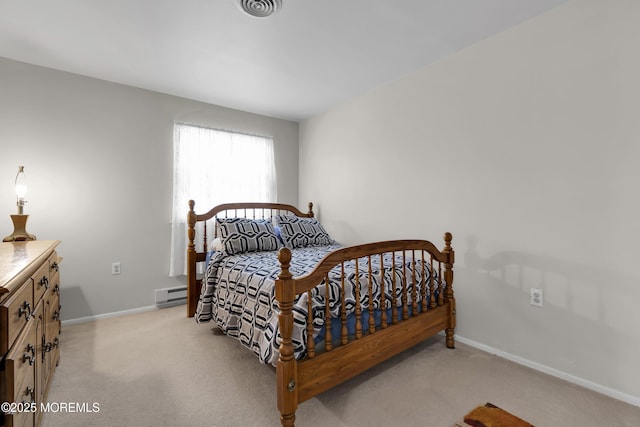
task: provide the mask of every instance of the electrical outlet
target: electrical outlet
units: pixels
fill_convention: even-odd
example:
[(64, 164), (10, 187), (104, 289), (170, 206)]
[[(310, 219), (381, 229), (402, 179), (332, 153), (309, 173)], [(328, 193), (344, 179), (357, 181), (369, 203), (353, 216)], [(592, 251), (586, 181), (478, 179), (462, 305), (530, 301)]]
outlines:
[(111, 272), (113, 275), (117, 275), (121, 273), (121, 266), (120, 262), (113, 262), (112, 264), (112, 268)]
[(535, 288), (530, 288), (530, 304), (534, 306), (543, 307), (543, 290)]

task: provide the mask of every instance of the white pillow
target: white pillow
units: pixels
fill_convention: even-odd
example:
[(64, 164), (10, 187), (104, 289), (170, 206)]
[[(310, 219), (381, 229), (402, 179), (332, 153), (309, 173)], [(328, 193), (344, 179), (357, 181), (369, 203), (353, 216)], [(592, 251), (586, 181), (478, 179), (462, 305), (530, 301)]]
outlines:
[(223, 248), (222, 241), (220, 237), (216, 237), (218, 238), (215, 238), (211, 244), (211, 245), (210, 249), (214, 251), (219, 252), (223, 250)]

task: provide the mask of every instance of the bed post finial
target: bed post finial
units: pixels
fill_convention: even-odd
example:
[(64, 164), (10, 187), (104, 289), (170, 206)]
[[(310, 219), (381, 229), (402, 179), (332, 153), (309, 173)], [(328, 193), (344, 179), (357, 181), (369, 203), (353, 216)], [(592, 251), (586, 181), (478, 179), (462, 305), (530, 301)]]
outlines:
[(310, 217), (314, 217), (313, 207), (313, 203), (311, 202), (309, 202), (308, 207), (308, 216)]
[(291, 252), (288, 248), (285, 247), (279, 250), (278, 259), (281, 265), (281, 272), (279, 276), (280, 279), (291, 279), (292, 276), (289, 270), (290, 262), (292, 257)]
[[(450, 249), (451, 248), (452, 234), (449, 232), (445, 232), (444, 235), (445, 246)], [(446, 253), (446, 250), (445, 251)]]
[(453, 288), (453, 268), (455, 253), (451, 246), (452, 234), (447, 231), (444, 235), (445, 246), (442, 252), (447, 255), (447, 259), (444, 264), (445, 268), (444, 275), (445, 285), (444, 296), (445, 302), (449, 303), (449, 314), (445, 331), (446, 337), (446, 346), (449, 348), (455, 348), (454, 335), (456, 324), (456, 306)]

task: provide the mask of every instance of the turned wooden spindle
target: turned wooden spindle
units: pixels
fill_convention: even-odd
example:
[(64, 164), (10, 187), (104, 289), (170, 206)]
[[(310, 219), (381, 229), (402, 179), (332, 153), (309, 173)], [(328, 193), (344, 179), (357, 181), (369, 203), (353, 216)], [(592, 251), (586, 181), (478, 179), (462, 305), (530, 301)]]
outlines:
[(429, 278), (429, 282), (431, 287), (430, 298), (430, 308), (434, 310), (437, 306), (437, 302), (435, 296), (437, 288), (437, 283), (435, 271), (434, 266), (434, 259), (432, 255), (430, 255), (430, 263)]
[(203, 252), (206, 253), (208, 252), (207, 235), (207, 221), (204, 221), (203, 224)]
[(427, 301), (427, 288), (430, 284), (430, 280), (427, 280), (427, 276), (425, 274), (425, 260), (424, 255), (425, 251), (423, 249), (421, 252), (421, 271), (422, 283), (421, 294), (422, 298), (421, 305), (421, 311), (423, 312), (427, 311), (428, 306)]
[(366, 258), (368, 258), (368, 306), (369, 318), (368, 323), (369, 329), (369, 333), (372, 334), (375, 332), (375, 324), (373, 294), (373, 287), (371, 259), (371, 254)]
[[(392, 255), (391, 259), (392, 267), (391, 266), (392, 274), (392, 294), (391, 313), (392, 321), (391, 319), (392, 324), (397, 324), (398, 322), (397, 294), (396, 272), (395, 251), (390, 254)], [(381, 268), (384, 270), (384, 263)]]
[(311, 290), (307, 292), (307, 357), (310, 359), (315, 357), (315, 345), (314, 338), (313, 309), (313, 303), (312, 292)]
[(189, 286), (187, 286), (187, 316), (192, 318), (195, 314), (197, 306), (198, 295), (196, 290), (197, 286), (196, 281), (196, 256), (195, 241), (195, 226), (197, 219), (196, 214), (194, 210), (195, 204), (194, 200), (188, 200), (189, 210), (187, 214), (188, 231), (187, 262), (187, 279)]
[(344, 263), (343, 261), (341, 264), (341, 290), (340, 288), (341, 296), (341, 344), (345, 346), (348, 342), (347, 316), (346, 310), (345, 274)]
[(439, 306), (444, 305), (444, 290), (442, 268), (442, 262), (438, 261), (438, 277), (437, 284), (439, 293), (438, 294), (438, 304)]
[(356, 298), (355, 311), (356, 320), (355, 329), (355, 338), (358, 339), (362, 337), (361, 309), (360, 294), (360, 286), (359, 263), (357, 259), (355, 261), (355, 300)]
[(381, 264), (380, 272), (380, 301), (381, 319), (381, 323), (380, 327), (383, 329), (386, 329), (388, 325), (387, 324), (386, 299), (385, 291), (384, 268), (384, 263), (383, 254), (380, 254), (380, 266)]
[(329, 277), (327, 273), (325, 279), (325, 350), (330, 352), (333, 348), (332, 327), (332, 320), (330, 306), (330, 286)]
[(418, 313), (417, 290), (418, 282), (416, 274), (416, 264), (415, 249), (412, 252), (412, 274), (413, 284), (411, 292), (412, 302), (412, 316), (416, 316)]
[(407, 282), (406, 259), (406, 251), (402, 251), (402, 292), (401, 296), (402, 308), (402, 321), (406, 320), (408, 317), (408, 307), (407, 286)]

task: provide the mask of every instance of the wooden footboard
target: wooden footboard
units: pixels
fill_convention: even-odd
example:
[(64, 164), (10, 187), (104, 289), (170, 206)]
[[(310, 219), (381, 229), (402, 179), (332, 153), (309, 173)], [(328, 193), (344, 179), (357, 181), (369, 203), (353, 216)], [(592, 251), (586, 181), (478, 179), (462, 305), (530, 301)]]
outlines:
[[(276, 369), (277, 381), (277, 403), (283, 426), (293, 426), (298, 404), (366, 370), (441, 331), (445, 330), (447, 347), (454, 349), (455, 308), (453, 285), (454, 252), (451, 246), (452, 234), (444, 233), (445, 247), (441, 252), (429, 241), (411, 240), (381, 242), (344, 248), (327, 255), (312, 272), (304, 276), (294, 278), (289, 271), (291, 252), (285, 248), (280, 251), (281, 273), (276, 283), (276, 295), (279, 305), (279, 327), (282, 337)], [(331, 335), (331, 321), (325, 327), (324, 352), (316, 355), (312, 324), (312, 290), (321, 284), (329, 282), (329, 273), (341, 270), (342, 306), (337, 320), (341, 325), (338, 343)], [(390, 273), (393, 280), (390, 297), (386, 297), (384, 292), (380, 293), (380, 307), (393, 306), (389, 319), (386, 310), (381, 310), (379, 324), (374, 319), (373, 304), (368, 304), (369, 315), (367, 325), (363, 324), (363, 310), (361, 300), (367, 300), (366, 291), (370, 302), (373, 292), (372, 278), (375, 274), (370, 266), (380, 256), (380, 274)], [(295, 300), (307, 292), (308, 314), (307, 354), (300, 362), (295, 359), (292, 338), (294, 319), (292, 310)], [(355, 334), (350, 335), (347, 326), (347, 310), (345, 306), (345, 263), (351, 262), (356, 268), (354, 277), (366, 277), (358, 280), (355, 289)], [(396, 267), (396, 257), (402, 257), (402, 267)], [(385, 267), (385, 253), (391, 261), (390, 267)], [(423, 286), (417, 286), (417, 276), (422, 277)], [(409, 269), (400, 275), (396, 268)], [(325, 285), (329, 301), (329, 285)], [(330, 319), (328, 308), (325, 319)], [(364, 271), (358, 271), (362, 262)], [(412, 262), (406, 263), (408, 257)]]

